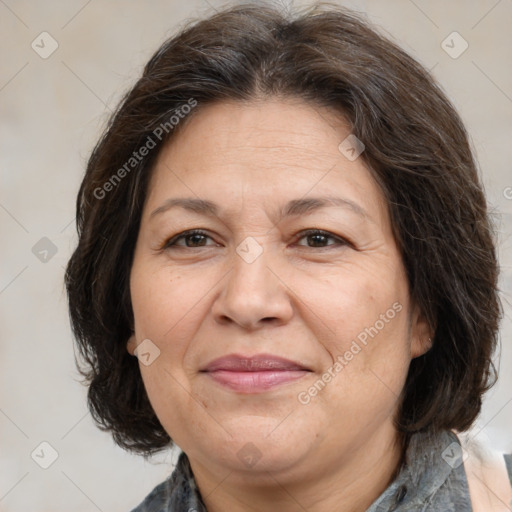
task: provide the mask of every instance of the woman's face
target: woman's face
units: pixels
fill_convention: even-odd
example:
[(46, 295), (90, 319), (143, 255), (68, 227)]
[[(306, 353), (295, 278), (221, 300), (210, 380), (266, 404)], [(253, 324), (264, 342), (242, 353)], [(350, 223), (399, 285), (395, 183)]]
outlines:
[(245, 104), (228, 101), (204, 107), (160, 153), (151, 182), (138, 236), (130, 282), (136, 333), (127, 345), (131, 354), (142, 343), (137, 352), (147, 393), (158, 418), (173, 440), (187, 453), (193, 465), (257, 475), (261, 470), (283, 475), (326, 471), (374, 443), (380, 443), (394, 435), (393, 421), (411, 358), (423, 353), (428, 335), (425, 323), (410, 302), (406, 276), (392, 232), (384, 198), (350, 138), (347, 124), (328, 110), (296, 101), (275, 99)]

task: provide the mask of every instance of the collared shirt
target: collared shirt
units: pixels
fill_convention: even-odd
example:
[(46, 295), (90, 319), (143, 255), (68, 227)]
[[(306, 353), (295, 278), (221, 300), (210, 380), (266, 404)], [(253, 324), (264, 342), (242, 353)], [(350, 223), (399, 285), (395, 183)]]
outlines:
[[(396, 478), (365, 512), (471, 512), (472, 508), (466, 475), (463, 463), (463, 452), (458, 438), (454, 433), (446, 431), (437, 435), (422, 433), (412, 435), (407, 448), (404, 464)], [(175, 470), (169, 478), (155, 488), (133, 512), (207, 512), (196, 484), (187, 456), (182, 452), (179, 457)], [(506, 464), (512, 486), (512, 455), (505, 455)]]

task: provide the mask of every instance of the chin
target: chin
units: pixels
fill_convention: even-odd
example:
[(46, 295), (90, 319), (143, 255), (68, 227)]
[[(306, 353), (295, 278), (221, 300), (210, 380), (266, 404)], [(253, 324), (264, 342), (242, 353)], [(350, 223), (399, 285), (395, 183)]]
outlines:
[(299, 461), (303, 458), (304, 454), (297, 453), (297, 443), (290, 443), (290, 445), (277, 445), (267, 440), (263, 443), (249, 440), (245, 440), (240, 443), (233, 444), (232, 448), (224, 451), (219, 462), (228, 469), (245, 476), (249, 474), (253, 476), (261, 475), (262, 479), (266, 481), (269, 472), (273, 474), (283, 473), (287, 473), (291, 471)]
[(238, 430), (232, 427), (226, 429), (232, 433), (232, 437), (225, 433), (224, 439), (215, 443), (217, 449), (212, 452), (212, 443), (202, 449), (209, 451), (212, 457), (216, 459), (218, 463), (227, 469), (235, 472), (268, 475), (268, 472), (277, 473), (288, 472), (301, 460), (306, 458), (309, 452), (308, 445), (305, 441), (304, 434), (299, 436), (299, 432), (291, 432), (284, 427), (278, 436), (276, 426), (280, 423), (273, 419), (253, 417), (246, 418), (244, 422), (238, 422)]

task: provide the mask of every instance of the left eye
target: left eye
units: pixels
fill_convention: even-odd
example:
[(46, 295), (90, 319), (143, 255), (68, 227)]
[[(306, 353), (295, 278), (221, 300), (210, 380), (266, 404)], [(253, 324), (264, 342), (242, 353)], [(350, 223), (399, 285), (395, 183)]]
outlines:
[[(332, 245), (347, 245), (346, 241), (327, 232), (320, 230), (307, 230), (309, 231), (302, 232), (299, 240), (305, 239), (313, 243), (313, 245), (307, 245), (312, 248), (319, 247), (324, 247)], [(335, 243), (328, 243), (329, 240), (333, 240)], [(297, 244), (302, 246), (304, 244)]]

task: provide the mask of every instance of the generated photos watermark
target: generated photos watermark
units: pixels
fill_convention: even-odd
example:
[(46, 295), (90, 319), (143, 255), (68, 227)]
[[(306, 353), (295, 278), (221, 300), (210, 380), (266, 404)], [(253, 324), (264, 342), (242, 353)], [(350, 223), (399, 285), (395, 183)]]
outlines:
[(137, 150), (133, 151), (132, 156), (100, 187), (94, 189), (93, 194), (96, 199), (101, 200), (105, 198), (108, 193), (115, 189), (121, 181), (124, 178), (143, 161), (143, 160), (157, 145), (168, 134), (179, 124), (180, 120), (186, 117), (198, 103), (194, 98), (190, 98), (186, 103), (177, 107), (167, 121), (163, 122), (157, 127), (152, 132), (141, 146)]
[(299, 393), (297, 396), (299, 403), (305, 405), (309, 404), (314, 397), (318, 395), (325, 387), (330, 382), (368, 345), (369, 339), (373, 339), (403, 308), (402, 304), (397, 301), (384, 313), (379, 315), (379, 319), (375, 321), (373, 325), (369, 327), (365, 327), (356, 337), (352, 342), (350, 346), (343, 354), (337, 355), (335, 363), (328, 368), (317, 381), (306, 390)]

